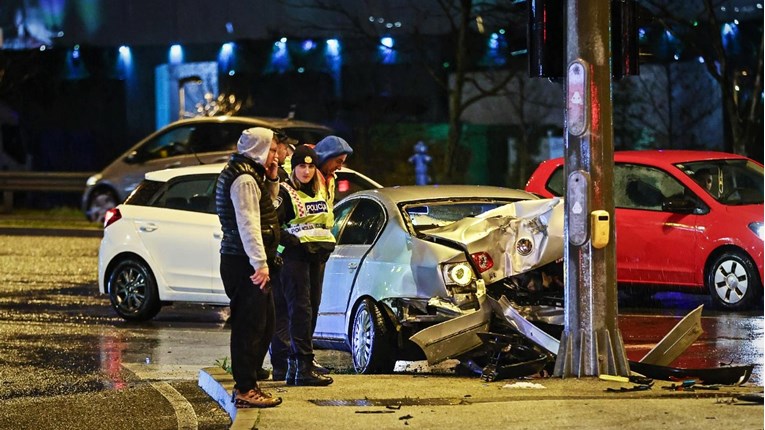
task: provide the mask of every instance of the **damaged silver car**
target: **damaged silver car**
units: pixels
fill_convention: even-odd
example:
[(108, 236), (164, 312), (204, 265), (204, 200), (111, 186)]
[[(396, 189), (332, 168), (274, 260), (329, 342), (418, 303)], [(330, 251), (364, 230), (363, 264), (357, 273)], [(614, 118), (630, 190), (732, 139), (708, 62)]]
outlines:
[[(360, 373), (383, 373), (392, 371), (396, 361), (427, 358), (431, 361), (458, 356), (473, 349), (481, 342), (479, 333), (487, 331), (491, 307), (484, 304), (488, 296), (510, 300), (514, 309), (530, 321), (559, 327), (562, 321), (563, 205), (559, 199), (541, 199), (520, 190), (481, 186), (407, 186), (364, 191), (354, 194), (336, 206), (334, 232), (338, 245), (326, 265), (322, 299), (314, 339), (319, 347), (350, 350), (356, 371)], [(456, 332), (447, 324), (458, 316), (460, 327)], [(428, 328), (427, 336), (418, 339), (415, 335)], [(471, 317), (476, 321), (472, 326), (464, 322)]]

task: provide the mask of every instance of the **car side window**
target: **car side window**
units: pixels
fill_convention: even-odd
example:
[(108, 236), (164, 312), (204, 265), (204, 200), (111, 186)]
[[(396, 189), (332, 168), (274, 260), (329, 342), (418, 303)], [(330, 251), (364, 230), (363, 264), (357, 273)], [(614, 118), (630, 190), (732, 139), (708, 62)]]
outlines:
[(385, 216), (383, 208), (379, 204), (367, 199), (361, 199), (350, 214), (337, 239), (339, 245), (347, 244), (366, 245), (371, 245), (385, 224)]
[(147, 142), (137, 150), (137, 156), (141, 161), (145, 161), (164, 158), (186, 154), (189, 150), (189, 140), (194, 128), (191, 126), (181, 126), (170, 130), (162, 134)]
[(565, 192), (564, 167), (560, 166), (551, 174), (546, 185), (546, 187), (553, 195), (558, 196), (564, 196)]
[(617, 208), (637, 209), (661, 211), (663, 202), (668, 198), (686, 195), (691, 192), (673, 177), (662, 170), (646, 166), (630, 164), (616, 164), (614, 170), (614, 203)]
[(332, 233), (336, 240), (339, 236), (352, 210), (355, 206), (358, 200), (354, 200), (349, 202), (348, 202), (335, 206), (334, 210), (333, 210), (335, 222), (332, 228)]
[(163, 192), (158, 195), (150, 205), (151, 206), (195, 212), (208, 213), (216, 213), (215, 206), (215, 176), (203, 177), (196, 177), (177, 180), (169, 183)]
[(199, 124), (194, 126), (189, 139), (189, 150), (199, 153), (226, 151), (233, 151), (239, 138), (246, 127), (245, 125), (231, 123), (233, 124)]

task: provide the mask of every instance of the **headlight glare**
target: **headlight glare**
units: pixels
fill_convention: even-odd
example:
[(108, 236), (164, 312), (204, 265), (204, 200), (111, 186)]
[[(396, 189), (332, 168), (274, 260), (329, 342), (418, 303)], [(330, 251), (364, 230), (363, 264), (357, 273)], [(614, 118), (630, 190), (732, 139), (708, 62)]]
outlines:
[(456, 284), (460, 286), (468, 286), (474, 278), (473, 270), (467, 262), (461, 262), (459, 263), (450, 263), (442, 265), (442, 271), (445, 282), (447, 285), (452, 284)]
[(86, 181), (86, 186), (94, 186), (102, 177), (101, 173), (90, 176)]

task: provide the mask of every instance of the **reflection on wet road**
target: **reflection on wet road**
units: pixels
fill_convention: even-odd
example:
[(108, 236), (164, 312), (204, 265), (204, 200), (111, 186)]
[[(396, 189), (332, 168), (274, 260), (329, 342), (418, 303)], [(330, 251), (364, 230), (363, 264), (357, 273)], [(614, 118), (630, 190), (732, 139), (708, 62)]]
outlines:
[[(107, 297), (99, 295), (96, 287), (98, 238), (0, 236), (0, 351), (0, 405), (0, 428), (5, 428), (4, 413), (16, 420), (25, 415), (10, 410), (16, 402), (39, 401), (59, 395), (76, 396), (88, 404), (110, 392), (129, 399), (137, 392), (151, 392), (141, 410), (158, 408), (157, 416), (172, 415), (173, 409), (147, 385), (157, 381), (171, 381), (177, 390), (189, 392), (202, 423), (206, 418), (210, 428), (227, 428), (228, 418), (194, 386), (200, 368), (214, 365), (216, 361), (228, 356), (229, 330), (225, 325), (228, 308), (191, 305), (166, 306), (153, 321), (138, 324), (125, 322), (113, 313)], [(689, 368), (716, 367), (722, 363), (757, 364), (750, 384), (763, 385), (763, 316), (761, 312), (739, 314), (718, 312), (704, 308), (702, 320), (703, 334), (672, 366)], [(619, 305), (620, 315), (619, 323), (629, 360), (638, 360), (665, 335), (680, 318), (700, 304), (710, 304), (705, 296), (661, 292), (639, 306), (622, 299)], [(346, 353), (319, 351), (318, 356), (321, 362), (342, 372), (349, 372), (350, 362)], [(29, 416), (28, 426), (39, 426), (42, 419)]]
[(728, 364), (756, 364), (749, 382), (756, 385), (763, 386), (763, 358), (765, 351), (763, 317), (761, 312), (732, 313), (720, 311), (709, 310), (710, 299), (705, 296), (672, 292), (655, 294), (649, 307), (631, 307), (621, 302), (619, 323), (628, 359), (639, 360), (686, 314), (701, 304), (705, 305), (701, 321), (703, 333), (671, 366), (690, 369), (718, 367)]

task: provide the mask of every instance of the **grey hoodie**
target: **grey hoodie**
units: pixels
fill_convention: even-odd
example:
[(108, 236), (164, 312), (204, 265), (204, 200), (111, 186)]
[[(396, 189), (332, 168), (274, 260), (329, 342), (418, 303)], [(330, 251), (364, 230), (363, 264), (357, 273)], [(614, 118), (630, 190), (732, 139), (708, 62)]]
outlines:
[[(261, 198), (261, 192), (254, 178), (249, 175), (241, 175), (233, 183), (231, 187), (231, 197), (236, 217), (239, 234), (251, 265), (256, 270), (266, 266), (267, 259), (261, 233), (259, 202)], [(273, 131), (260, 127), (245, 130), (239, 140), (237, 146), (238, 152), (259, 164), (264, 166), (268, 156), (273, 136)], [(278, 195), (278, 178), (277, 181), (265, 181), (270, 199), (275, 202)]]

